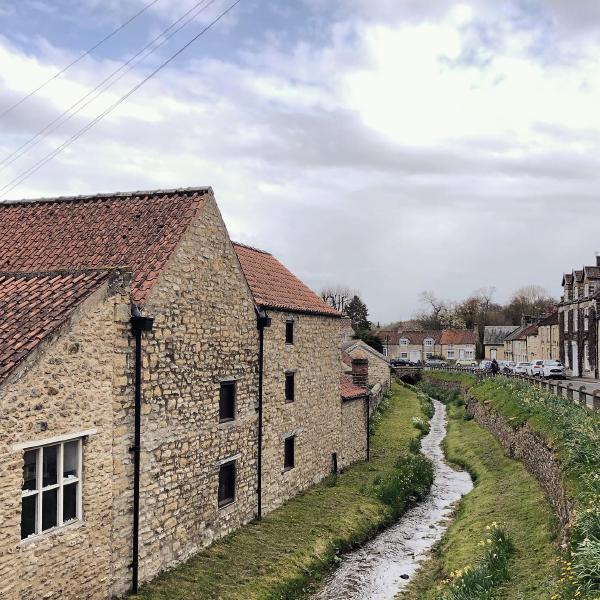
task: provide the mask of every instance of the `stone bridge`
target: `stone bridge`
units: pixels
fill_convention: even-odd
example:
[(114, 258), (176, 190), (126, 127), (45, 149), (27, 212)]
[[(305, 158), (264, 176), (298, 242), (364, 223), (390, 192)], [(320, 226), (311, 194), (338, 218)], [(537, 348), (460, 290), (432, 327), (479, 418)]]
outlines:
[(406, 383), (413, 385), (417, 383), (421, 378), (422, 366), (397, 366), (395, 367), (391, 367), (393, 372), (397, 378)]

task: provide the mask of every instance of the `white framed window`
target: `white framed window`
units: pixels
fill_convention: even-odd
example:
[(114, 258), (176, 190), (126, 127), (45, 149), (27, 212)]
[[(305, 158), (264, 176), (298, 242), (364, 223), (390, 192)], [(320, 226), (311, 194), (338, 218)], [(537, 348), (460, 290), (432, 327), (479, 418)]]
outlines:
[(474, 355), (474, 353), (472, 350), (469, 350), (465, 351), (465, 358), (468, 359), (473, 359)]
[(384, 346), (383, 349), (383, 355), (387, 357), (388, 355), (388, 351), (387, 347)]
[(424, 340), (424, 345), (429, 347), (433, 346), (433, 339), (432, 339), (429, 338)]
[(567, 310), (562, 313), (564, 318), (564, 332), (568, 332), (568, 319), (569, 311)]
[(586, 308), (584, 311), (584, 331), (588, 331), (589, 327), (589, 308)]
[(401, 358), (408, 358), (408, 353), (406, 352), (401, 352), (400, 355)]
[(450, 350), (450, 348), (447, 352), (447, 358), (449, 359), (453, 359), (454, 357), (454, 350)]
[(589, 295), (591, 295), (593, 294), (595, 290), (595, 286), (594, 283), (589, 283), (588, 290)]
[(574, 299), (578, 299), (579, 295), (579, 286), (574, 286), (574, 291), (573, 289), (574, 295)]
[(573, 330), (574, 332), (578, 331), (578, 310), (577, 308), (573, 310)]
[(82, 460), (82, 438), (78, 438), (58, 443), (24, 449), (23, 480), (21, 495), (21, 539), (27, 539), (82, 519), (81, 482)]
[(589, 296), (589, 285), (586, 283), (584, 286), (584, 295), (585, 297)]
[(400, 339), (400, 345), (403, 346), (407, 346), (409, 344), (409, 340), (405, 338), (401, 338), (403, 339)]

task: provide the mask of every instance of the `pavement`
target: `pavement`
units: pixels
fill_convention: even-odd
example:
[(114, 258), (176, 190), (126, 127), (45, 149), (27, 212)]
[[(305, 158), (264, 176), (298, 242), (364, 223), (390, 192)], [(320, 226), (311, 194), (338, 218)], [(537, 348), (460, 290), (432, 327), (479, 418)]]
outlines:
[(567, 377), (566, 381), (572, 382), (575, 389), (583, 385), (586, 387), (586, 391), (600, 390), (600, 380), (593, 379), (589, 378), (579, 378)]

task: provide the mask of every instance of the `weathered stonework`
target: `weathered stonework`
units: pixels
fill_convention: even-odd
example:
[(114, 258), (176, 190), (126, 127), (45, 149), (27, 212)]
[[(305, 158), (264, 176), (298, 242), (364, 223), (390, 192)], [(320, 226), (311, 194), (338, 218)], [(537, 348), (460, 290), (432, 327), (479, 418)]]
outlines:
[(365, 460), (367, 453), (367, 423), (368, 399), (359, 398), (342, 402), (341, 410), (342, 414), (341, 441), (339, 457), (339, 462), (340, 468), (344, 468), (357, 461)]
[[(80, 306), (70, 320), (19, 367), (0, 387), (0, 453), (2, 460), (0, 471), (0, 599), (5, 600), (78, 600), (85, 598), (102, 600), (110, 597), (111, 579), (111, 529), (113, 498), (112, 478), (113, 382), (122, 364), (120, 352), (127, 351), (127, 337), (123, 338), (117, 323), (120, 314), (129, 312), (128, 290), (112, 290), (105, 284)], [(14, 444), (42, 441), (94, 428), (98, 432), (84, 439), (82, 483), (83, 520), (24, 541), (20, 539), (21, 493), (24, 450), (14, 450)]]
[[(302, 490), (326, 477), (332, 470), (332, 454), (339, 451), (341, 421), (339, 331), (339, 319), (325, 316), (309, 315), (270, 310), (269, 315), (272, 319), (271, 327), (265, 330), (263, 477), (263, 506), (265, 511), (271, 510)], [(284, 438), (295, 434), (295, 467), (284, 472)], [(293, 402), (285, 402), (285, 372), (295, 372), (295, 398)], [(294, 320), (294, 344), (285, 344), (285, 326), (289, 319)]]

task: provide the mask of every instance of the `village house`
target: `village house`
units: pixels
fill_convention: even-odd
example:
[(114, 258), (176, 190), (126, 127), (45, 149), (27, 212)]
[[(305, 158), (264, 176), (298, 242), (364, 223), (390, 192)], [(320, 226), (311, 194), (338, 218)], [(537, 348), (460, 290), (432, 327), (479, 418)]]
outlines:
[(441, 355), (442, 348), (440, 343), (441, 339), (442, 331), (438, 330), (420, 331), (384, 330), (377, 334), (383, 345), (384, 355), (391, 359), (405, 359), (415, 363), (432, 357)]
[(542, 358), (541, 355), (539, 341), (539, 328), (537, 324), (536, 324), (529, 327), (526, 331), (525, 336), (526, 334), (527, 361), (530, 362)]
[(363, 359), (368, 361), (368, 385), (371, 387), (380, 384), (386, 392), (389, 387), (390, 375), (390, 362), (388, 358), (361, 340), (349, 340), (341, 344), (342, 356), (347, 356), (345, 372), (351, 372), (352, 359)]
[(484, 327), (483, 348), (484, 346), (484, 358), (488, 360), (505, 360), (504, 339), (510, 334), (516, 330), (519, 326), (501, 326), (493, 325)]
[(440, 341), (441, 349), (441, 355), (448, 360), (471, 360), (475, 361), (476, 355), (476, 348), (478, 340), (477, 330), (451, 329), (445, 329), (442, 333)]
[(504, 350), (505, 360), (515, 362), (529, 362), (529, 355), (527, 345), (527, 338), (531, 335), (537, 335), (537, 325), (531, 323), (529, 317), (523, 317), (521, 326), (516, 329), (505, 338), (504, 345)]
[(538, 324), (538, 333), (539, 355), (541, 359), (548, 360), (560, 360), (560, 338), (558, 318), (558, 312), (554, 311), (548, 316), (541, 320)]
[(270, 254), (231, 243), (210, 187), (0, 203), (0, 452), (4, 458), (0, 483), (0, 597), (7, 600), (47, 598), (103, 600), (126, 592), (275, 506), (339, 467), (368, 456), (365, 369), (357, 364), (355, 381), (340, 380), (339, 316)]
[(598, 378), (598, 301), (600, 289), (600, 255), (596, 260), (596, 266), (585, 266), (580, 270), (575, 270), (570, 274), (564, 274), (562, 281), (563, 293), (558, 308), (560, 343), (560, 359), (567, 369), (567, 373), (574, 377), (587, 377)]

